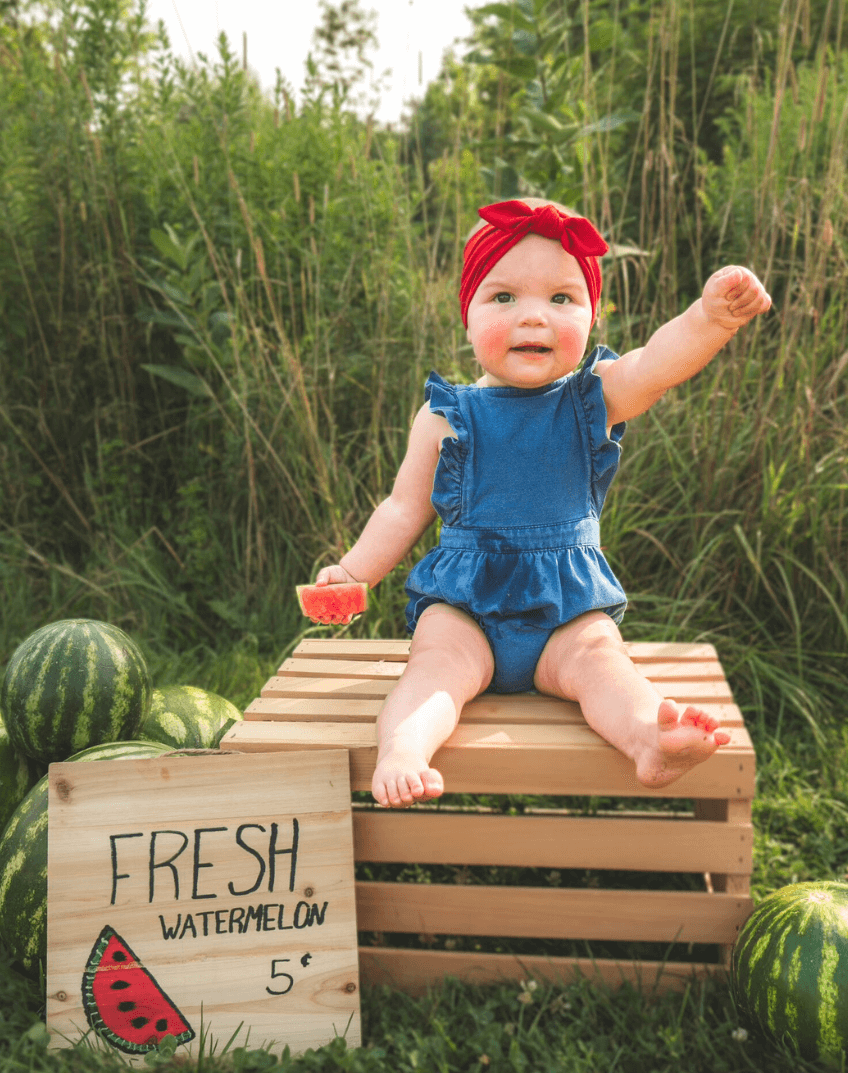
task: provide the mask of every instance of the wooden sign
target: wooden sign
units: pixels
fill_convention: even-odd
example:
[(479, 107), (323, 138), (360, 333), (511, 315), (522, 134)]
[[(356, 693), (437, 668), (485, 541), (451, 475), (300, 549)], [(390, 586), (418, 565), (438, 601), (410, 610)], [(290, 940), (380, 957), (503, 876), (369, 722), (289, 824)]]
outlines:
[(96, 1048), (117, 1050), (137, 1062), (169, 1035), (177, 1045), (176, 1054), (221, 1053), (226, 1045), (299, 1053), (343, 1035), (352, 1047), (360, 1044), (358, 961), (348, 758), (345, 750), (255, 754), (221, 753), (50, 765), (49, 774), (47, 1020), (52, 1046), (69, 1046), (84, 1037)]

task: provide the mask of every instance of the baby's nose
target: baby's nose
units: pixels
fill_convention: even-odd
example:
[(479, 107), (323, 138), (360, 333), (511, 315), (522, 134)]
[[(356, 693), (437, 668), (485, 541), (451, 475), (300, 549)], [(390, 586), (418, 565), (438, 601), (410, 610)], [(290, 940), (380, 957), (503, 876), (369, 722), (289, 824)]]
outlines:
[(520, 323), (525, 324), (537, 324), (545, 322), (547, 315), (547, 311), (545, 307), (545, 303), (532, 300), (524, 303), (520, 312)]

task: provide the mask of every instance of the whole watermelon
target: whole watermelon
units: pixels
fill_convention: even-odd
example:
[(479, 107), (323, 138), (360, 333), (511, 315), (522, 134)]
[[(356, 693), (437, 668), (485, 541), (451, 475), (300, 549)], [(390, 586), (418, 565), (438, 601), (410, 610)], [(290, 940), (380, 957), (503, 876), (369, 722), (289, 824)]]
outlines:
[(733, 992), (736, 1004), (749, 1021), (775, 1040), (784, 1039), (805, 1058), (838, 1069), (843, 1053), (848, 1053), (848, 884), (832, 881), (790, 884), (770, 894), (757, 906), (741, 930), (734, 945), (731, 963)]
[(46, 625), (25, 639), (11, 656), (0, 693), (0, 708), (4, 712), (10, 740), (17, 750), (44, 763), (63, 760), (70, 754), (100, 743), (134, 739), (150, 707), (151, 679), (144, 657), (135, 642), (119, 628), (97, 620), (69, 619)]
[(15, 750), (10, 741), (4, 722), (0, 715), (0, 833), (1, 835), (13, 812), (43, 772), (43, 766), (37, 765), (34, 761)]
[[(0, 939), (13, 959), (21, 964), (27, 975), (38, 976), (39, 964), (46, 964), (48, 816), (48, 777), (44, 775), (27, 794), (13, 814), (0, 841)], [(161, 743), (133, 741), (108, 743), (83, 751), (69, 759), (82, 762), (104, 760), (149, 758), (169, 752), (169, 747)]]
[(208, 749), (217, 748), (223, 734), (237, 721), (242, 719), (242, 714), (231, 702), (216, 694), (191, 685), (173, 685), (153, 690), (150, 710), (137, 735), (147, 740), (158, 741), (171, 745), (175, 749)]

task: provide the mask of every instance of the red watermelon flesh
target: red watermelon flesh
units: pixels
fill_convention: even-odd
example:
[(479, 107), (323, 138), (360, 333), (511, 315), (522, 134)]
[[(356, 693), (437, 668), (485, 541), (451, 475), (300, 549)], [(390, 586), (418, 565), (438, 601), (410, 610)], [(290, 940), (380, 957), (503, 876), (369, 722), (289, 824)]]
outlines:
[(83, 1006), (91, 1028), (114, 1047), (128, 1054), (139, 1054), (154, 1050), (165, 1036), (173, 1036), (178, 1044), (188, 1043), (196, 1035), (181, 1013), (118, 933), (108, 925), (102, 930), (93, 948), (83, 975)]
[(368, 584), (364, 582), (321, 585), (301, 585), (296, 587), (299, 603), (303, 614), (312, 619), (321, 619), (356, 615), (365, 611), (367, 607)]

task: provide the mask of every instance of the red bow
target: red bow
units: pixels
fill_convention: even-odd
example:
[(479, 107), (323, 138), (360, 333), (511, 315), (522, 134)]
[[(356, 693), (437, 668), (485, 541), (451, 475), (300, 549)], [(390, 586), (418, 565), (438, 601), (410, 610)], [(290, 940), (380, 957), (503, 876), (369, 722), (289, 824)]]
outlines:
[(566, 216), (554, 206), (549, 204), (532, 209), (521, 201), (514, 200), (494, 204), (478, 210), (480, 217), (500, 230), (522, 238), (531, 232), (547, 238), (560, 240), (564, 249), (572, 255), (600, 257), (608, 251), (608, 245), (587, 218)]
[(474, 294), (483, 280), (502, 257), (529, 233), (560, 241), (564, 250), (577, 260), (586, 281), (594, 318), (602, 284), (600, 269), (597, 259), (608, 251), (608, 246), (588, 219), (569, 216), (549, 204), (533, 209), (517, 199), (490, 205), (478, 210), (478, 215), (490, 225), (475, 232), (467, 242), (460, 291), (460, 302), (463, 322), (467, 327), (467, 309)]

